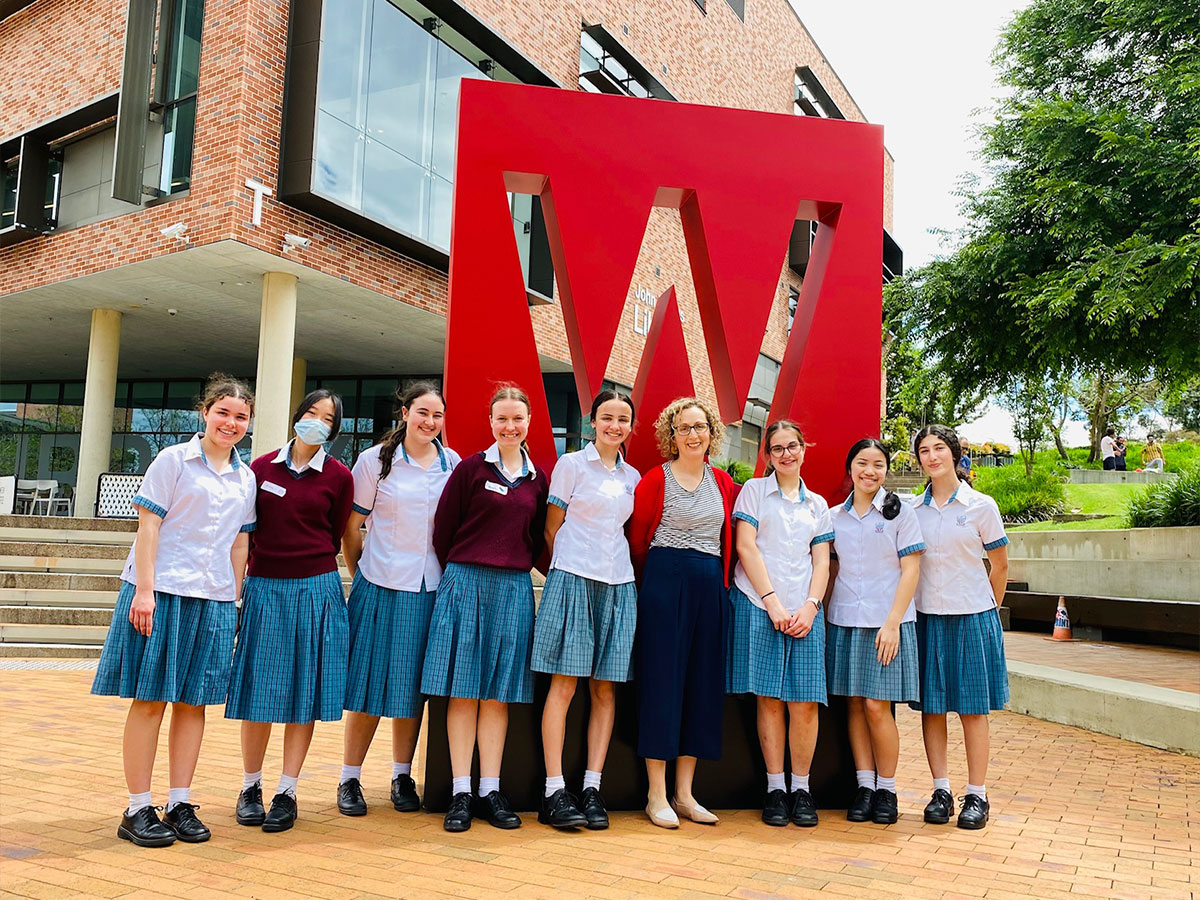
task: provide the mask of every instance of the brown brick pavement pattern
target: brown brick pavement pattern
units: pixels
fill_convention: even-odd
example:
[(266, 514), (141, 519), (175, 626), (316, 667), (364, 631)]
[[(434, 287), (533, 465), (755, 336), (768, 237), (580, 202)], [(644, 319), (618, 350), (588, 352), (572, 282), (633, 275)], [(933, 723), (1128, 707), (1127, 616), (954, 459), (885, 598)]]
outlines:
[(1200, 694), (1200, 652), (1171, 648), (1089, 641), (1057, 642), (1047, 640), (1045, 635), (1009, 631), (1005, 636), (1006, 652), (1009, 659), (1066, 669), (1080, 673), (1098, 675), (1193, 693)]
[[(364, 772), (371, 813), (360, 820), (340, 817), (333, 803), (341, 749), (341, 724), (319, 725), (299, 794), (300, 819), (295, 830), (275, 836), (234, 824), (232, 806), (241, 781), (236, 727), (213, 708), (192, 795), (215, 835), (209, 844), (142, 850), (114, 838), (125, 794), (119, 753), (125, 702), (88, 696), (91, 671), (0, 671), (0, 896), (53, 899), (74, 897), (297, 898), (671, 898), (895, 898), (1080, 900), (1085, 897), (1180, 900), (1197, 896), (1200, 761), (1004, 712), (993, 719), (992, 825), (979, 833), (922, 824), (920, 814), (929, 786), (915, 713), (902, 711), (901, 820), (894, 826), (853, 825), (829, 811), (817, 829), (768, 828), (752, 810), (725, 814), (716, 828), (686, 824), (675, 833), (654, 829), (641, 814), (617, 813), (609, 832), (556, 833), (533, 822), (512, 833), (478, 824), (466, 835), (448, 836), (435, 815), (394, 813), (387, 804), (388, 746), (385, 738), (374, 745)], [(959, 791), (965, 776), (960, 736), (951, 739), (952, 781)], [(269, 751), (265, 779), (269, 794), (279, 773), (279, 742)], [(166, 799), (165, 732), (154, 798)]]

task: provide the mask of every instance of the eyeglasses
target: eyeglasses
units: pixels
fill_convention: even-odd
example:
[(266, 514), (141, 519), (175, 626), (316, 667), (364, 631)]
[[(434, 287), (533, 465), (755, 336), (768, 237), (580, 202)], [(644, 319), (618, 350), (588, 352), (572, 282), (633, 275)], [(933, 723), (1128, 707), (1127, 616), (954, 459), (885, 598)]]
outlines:
[(770, 455), (776, 457), (781, 457), (785, 454), (794, 455), (798, 454), (802, 448), (802, 444), (798, 442), (792, 442), (783, 446), (779, 445), (771, 446), (769, 450)]
[(680, 425), (674, 426), (674, 431), (677, 436), (684, 437), (694, 432), (698, 435), (706, 434), (709, 430), (709, 425), (706, 423), (698, 423), (694, 425)]

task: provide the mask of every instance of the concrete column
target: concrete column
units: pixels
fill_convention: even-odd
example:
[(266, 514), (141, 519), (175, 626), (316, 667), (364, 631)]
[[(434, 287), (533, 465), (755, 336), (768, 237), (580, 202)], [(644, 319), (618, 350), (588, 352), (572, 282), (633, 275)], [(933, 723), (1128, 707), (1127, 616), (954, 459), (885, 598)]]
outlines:
[(296, 356), (293, 360), (290, 399), (289, 407), (292, 414), (307, 392), (305, 388), (307, 376), (307, 360)]
[(83, 408), (74, 510), (75, 517), (93, 517), (99, 476), (110, 468), (112, 429), (120, 345), (121, 313), (111, 309), (94, 309), (92, 313)]
[(263, 275), (262, 301), (256, 387), (256, 405), (251, 453), (255, 457), (280, 447), (287, 442), (291, 410), (290, 403), (292, 386), (297, 287), (297, 276), (278, 272), (268, 272)]

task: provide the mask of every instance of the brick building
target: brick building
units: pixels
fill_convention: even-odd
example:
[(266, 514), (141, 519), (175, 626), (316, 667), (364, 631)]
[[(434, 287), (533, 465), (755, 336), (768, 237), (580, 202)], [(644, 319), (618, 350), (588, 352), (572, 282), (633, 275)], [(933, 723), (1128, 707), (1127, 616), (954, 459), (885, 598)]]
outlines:
[[(253, 379), (261, 396), (252, 449), (261, 453), (285, 440), (291, 404), (306, 387), (329, 386), (346, 398), (346, 423), (334, 451), (348, 463), (390, 427), (396, 385), (420, 376), (439, 376), (442, 367), (457, 91), (462, 78), (489, 78), (641, 97), (863, 121), (862, 113), (786, 0), (290, 0), (0, 0), (0, 421), (0, 473), (76, 485), (76, 514), (91, 515), (97, 476), (104, 471), (143, 471), (159, 448), (185, 438), (197, 423), (192, 404), (205, 374), (217, 369)], [(676, 286), (697, 389), (710, 396), (713, 389), (677, 210), (652, 211), (606, 378), (632, 385), (654, 297)], [(577, 448), (582, 425), (539, 205), (532, 197), (513, 195), (512, 210), (559, 451)], [(744, 420), (733, 430), (726, 455), (753, 460), (807, 258), (811, 223), (798, 222), (789, 248), (781, 247), (779, 287)], [(884, 281), (900, 269), (900, 250), (884, 230)], [(892, 161), (885, 160), (885, 228), (891, 228)]]

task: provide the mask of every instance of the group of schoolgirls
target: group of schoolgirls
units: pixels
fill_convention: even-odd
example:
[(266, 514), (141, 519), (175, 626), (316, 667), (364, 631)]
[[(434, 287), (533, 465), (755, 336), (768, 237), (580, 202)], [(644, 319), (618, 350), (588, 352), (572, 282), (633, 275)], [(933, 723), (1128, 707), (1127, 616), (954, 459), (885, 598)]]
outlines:
[[(959, 825), (986, 824), (987, 713), (1008, 699), (996, 606), (1003, 595), (1006, 539), (993, 503), (954, 475), (960, 451), (954, 433), (935, 425), (918, 435), (916, 449), (932, 483), (912, 508), (882, 490), (888, 459), (878, 441), (859, 442), (846, 461), (855, 492), (834, 512), (800, 480), (804, 438), (790, 421), (770, 425), (763, 446), (769, 473), (741, 488), (707, 461), (720, 447), (725, 428), (710, 406), (694, 397), (676, 400), (656, 419), (655, 435), (666, 462), (641, 477), (621, 455), (634, 424), (633, 402), (618, 391), (602, 391), (590, 408), (595, 441), (559, 459), (550, 478), (534, 466), (526, 448), (531, 403), (518, 387), (499, 388), (487, 411), (495, 443), (465, 460), (439, 442), (446, 406), (437, 386), (419, 382), (400, 395), (399, 425), (348, 469), (322, 449), (340, 430), (342, 401), (325, 389), (306, 395), (293, 416), (294, 440), (246, 465), (235, 451), (252, 418), (254, 399), (243, 382), (214, 375), (200, 405), (204, 431), (156, 456), (134, 501), (140, 521), (92, 691), (131, 699), (122, 746), (129, 799), (117, 836), (146, 847), (210, 838), (189, 796), (208, 705), (225, 703), (227, 718), (240, 720), (244, 775), (235, 821), (271, 832), (291, 829), (297, 817), (296, 787), (316, 722), (347, 718), (337, 809), (346, 816), (366, 815), (360, 770), (381, 717), (392, 719), (392, 804), (400, 812), (421, 807), (411, 769), (425, 696), (447, 696), (446, 725), (453, 783), (445, 830), (466, 831), (477, 816), (502, 829), (521, 825), (499, 785), (510, 703), (532, 703), (534, 670), (552, 675), (541, 723), (547, 778), (538, 821), (559, 828), (607, 828), (600, 778), (615, 719), (614, 683), (637, 679), (639, 747), (650, 780), (646, 813), (655, 825), (719, 821), (691, 795), (697, 759), (719, 759), (724, 693), (754, 692), (768, 780), (764, 822), (815, 825), (818, 815), (806, 782), (816, 740), (816, 710), (828, 691), (850, 697), (850, 731), (860, 787), (848, 817), (895, 822), (896, 731), (889, 702), (921, 702), (927, 755), (936, 786), (925, 820), (946, 823), (953, 811), (946, 764), (946, 711), (962, 715), (970, 778)], [(568, 790), (561, 763), (566, 719), (579, 677), (590, 681), (587, 767), (579, 794)], [(165, 704), (171, 703), (169, 799), (161, 820), (149, 790)], [(263, 806), (262, 766), (273, 723), (285, 724), (282, 774), (268, 809)], [(545, 551), (551, 561), (536, 618), (530, 571)], [(832, 542), (840, 567), (824, 621)], [(354, 579), (347, 602), (338, 570), (339, 548)], [(782, 776), (785, 736), (791, 741), (791, 794)], [(667, 797), (666, 764), (675, 760), (675, 795)], [(473, 792), (470, 765), (477, 750), (481, 777)], [(993, 562), (990, 586), (980, 559), (981, 546)], [(916, 560), (926, 556), (918, 587)]]

